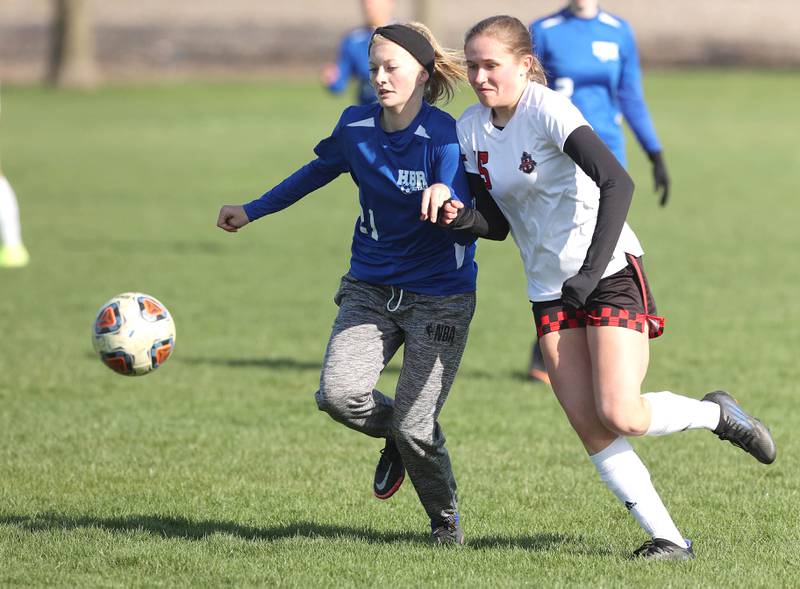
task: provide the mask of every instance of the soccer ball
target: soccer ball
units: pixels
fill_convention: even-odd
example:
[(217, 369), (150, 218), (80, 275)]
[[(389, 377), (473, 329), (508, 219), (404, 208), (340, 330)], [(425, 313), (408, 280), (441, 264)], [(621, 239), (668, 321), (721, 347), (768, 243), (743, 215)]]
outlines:
[(174, 348), (176, 335), (175, 326), (171, 316), (165, 306), (152, 296), (136, 292), (127, 292), (115, 296), (101, 307), (94, 322), (92, 332), (94, 349), (99, 355), (102, 362), (117, 373), (129, 376), (136, 376), (148, 374), (163, 364), (170, 356)]

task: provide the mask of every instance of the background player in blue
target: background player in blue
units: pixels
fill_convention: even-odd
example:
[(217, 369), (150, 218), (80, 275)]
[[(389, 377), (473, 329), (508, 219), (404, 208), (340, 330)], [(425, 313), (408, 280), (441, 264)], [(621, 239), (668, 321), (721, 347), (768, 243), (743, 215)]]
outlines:
[(544, 68), (549, 87), (569, 97), (622, 165), (626, 166), (626, 155), (621, 120), (625, 119), (652, 163), (655, 186), (660, 193), (660, 205), (665, 205), (669, 195), (669, 180), (663, 160), (662, 149), (644, 99), (638, 53), (632, 29), (626, 21), (599, 9), (597, 0), (572, 0), (567, 7), (556, 13), (533, 22), (530, 27), (535, 54)]
[(332, 92), (338, 94), (344, 91), (351, 79), (355, 79), (357, 83), (357, 103), (362, 105), (372, 103), (376, 101), (375, 93), (370, 82), (368, 53), (370, 40), (375, 29), (390, 23), (394, 5), (394, 0), (361, 0), (364, 24), (348, 33), (341, 41), (336, 63), (329, 63), (324, 66), (321, 75), (323, 84)]
[[(377, 28), (369, 50), (371, 78), (379, 103), (346, 108), (331, 136), (315, 146), (316, 158), (258, 199), (241, 206), (222, 206), (217, 225), (233, 233), (251, 221), (284, 208), (347, 171), (358, 186), (360, 213), (355, 223), (350, 266), (334, 299), (340, 307), (328, 345), (316, 397), (319, 408), (349, 427), (373, 437), (387, 438), (373, 481), (374, 495), (385, 500), (399, 488), (406, 470), (430, 519), (433, 538), (438, 543), (464, 543), (456, 504), (456, 485), (442, 430), (437, 420), (460, 363), (475, 305), (476, 266), (474, 262), (474, 236), (457, 243), (453, 233), (432, 223), (442, 203), (452, 195), (465, 200), (469, 195), (453, 118), (429, 103), (450, 99), (463, 73), (453, 53), (443, 50), (424, 27), (414, 23)], [(381, 372), (402, 344), (406, 347), (394, 400), (374, 389)]]
[[(632, 29), (626, 21), (599, 9), (597, 0), (572, 0), (567, 7), (556, 13), (534, 21), (530, 27), (535, 54), (544, 68), (549, 87), (569, 97), (622, 165), (627, 166), (622, 120), (623, 116), (651, 161), (655, 187), (660, 193), (660, 205), (665, 206), (669, 195), (669, 180), (662, 154), (662, 149), (644, 99), (638, 53)], [(548, 382), (538, 341), (533, 346), (529, 368), (529, 377)]]

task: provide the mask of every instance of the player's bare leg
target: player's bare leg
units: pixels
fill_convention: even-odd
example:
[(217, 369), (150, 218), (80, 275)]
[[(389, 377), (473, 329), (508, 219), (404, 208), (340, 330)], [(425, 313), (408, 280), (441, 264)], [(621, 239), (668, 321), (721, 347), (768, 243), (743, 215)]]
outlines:
[(768, 428), (758, 419), (746, 413), (731, 395), (724, 391), (709, 393), (701, 400), (665, 391), (641, 394), (641, 385), (647, 370), (649, 358), (648, 335), (631, 329), (604, 326), (587, 328), (587, 335), (592, 355), (592, 364), (595, 370), (594, 381), (596, 401), (601, 418), (608, 428), (627, 436), (662, 435), (696, 429), (707, 429), (747, 452), (764, 464), (771, 464), (776, 458), (776, 447)]
[[(590, 459), (606, 485), (631, 513), (642, 528), (651, 536), (648, 546), (643, 546), (636, 555), (647, 559), (662, 558), (677, 559), (693, 558), (693, 554), (673, 522), (652, 484), (648, 471), (626, 439), (607, 426), (597, 406), (594, 388), (595, 377), (586, 328), (576, 328), (547, 333), (540, 340), (544, 357), (554, 391), (570, 422), (590, 455)], [(640, 356), (633, 378), (639, 386), (646, 364)]]

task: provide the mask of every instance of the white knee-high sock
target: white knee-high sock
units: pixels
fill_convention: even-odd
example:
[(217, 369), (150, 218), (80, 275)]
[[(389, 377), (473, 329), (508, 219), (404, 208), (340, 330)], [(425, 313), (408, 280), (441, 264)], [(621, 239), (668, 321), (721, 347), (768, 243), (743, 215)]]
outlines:
[(713, 430), (717, 428), (720, 418), (720, 405), (709, 401), (703, 401), (675, 394), (667, 391), (645, 393), (643, 397), (649, 402), (651, 409), (651, 421), (645, 435), (658, 436), (693, 429), (706, 429)]
[(682, 535), (678, 530), (653, 485), (648, 471), (627, 440), (623, 437), (619, 437), (606, 448), (590, 457), (604, 483), (625, 506), (644, 530), (653, 538), (663, 538), (683, 547), (687, 546)]
[(15, 247), (21, 245), (21, 236), (18, 207), (16, 197), (11, 186), (5, 177), (0, 174), (0, 244), (10, 247)]

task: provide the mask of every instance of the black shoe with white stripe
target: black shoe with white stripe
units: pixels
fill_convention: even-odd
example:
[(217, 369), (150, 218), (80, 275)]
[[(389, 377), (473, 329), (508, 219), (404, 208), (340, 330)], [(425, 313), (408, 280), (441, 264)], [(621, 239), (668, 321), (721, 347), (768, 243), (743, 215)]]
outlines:
[(687, 547), (680, 546), (668, 540), (660, 538), (655, 538), (645, 542), (645, 543), (632, 553), (631, 559), (656, 560), (671, 560), (680, 561), (693, 560), (695, 557), (690, 541)]
[(717, 403), (720, 407), (720, 420), (718, 426), (713, 432), (722, 440), (726, 440), (749, 453), (762, 463), (769, 464), (776, 459), (776, 446), (769, 430), (761, 421), (743, 411), (735, 399), (728, 393), (724, 391), (715, 391), (704, 396), (702, 400)]
[(375, 474), (373, 487), (374, 495), (380, 499), (388, 499), (400, 488), (405, 476), (405, 472), (401, 456), (393, 439), (387, 438), (385, 446), (381, 453), (381, 457), (378, 463)]

